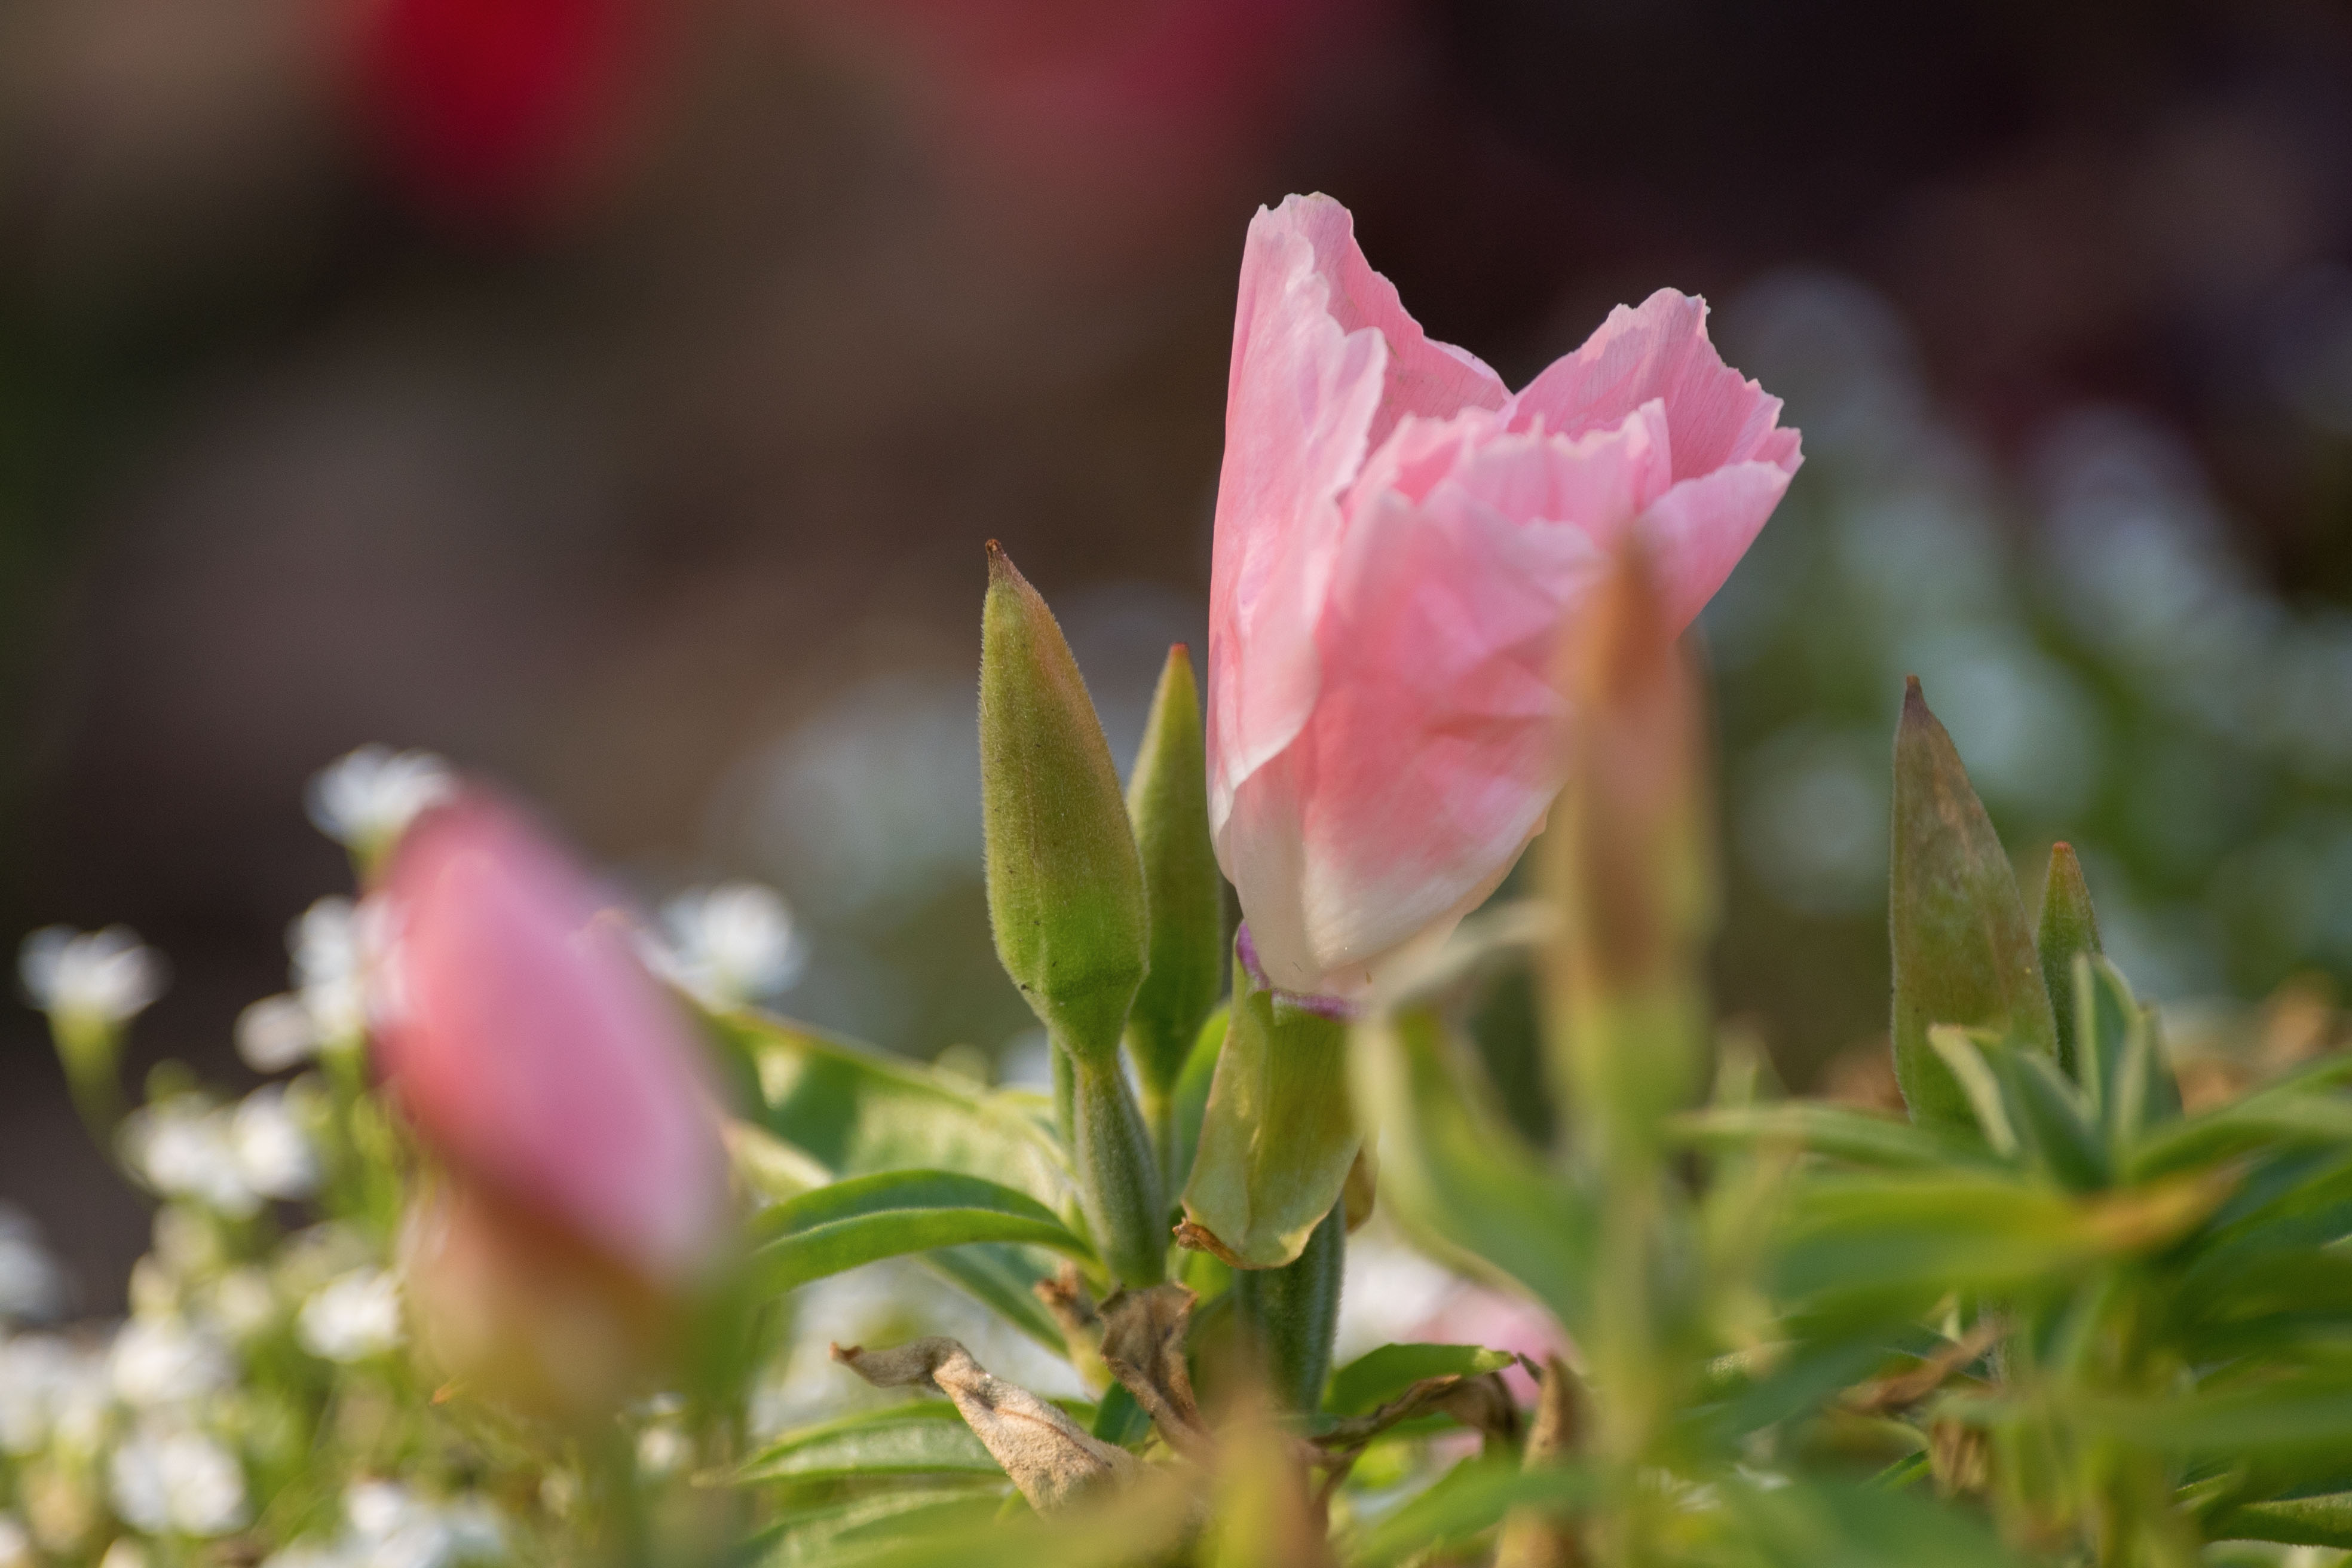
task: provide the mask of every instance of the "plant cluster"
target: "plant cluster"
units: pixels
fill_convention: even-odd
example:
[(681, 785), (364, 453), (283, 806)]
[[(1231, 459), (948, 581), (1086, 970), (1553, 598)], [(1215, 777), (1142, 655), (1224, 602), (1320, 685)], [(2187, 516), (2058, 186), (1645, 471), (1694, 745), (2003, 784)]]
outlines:
[[(2132, 1565), (2334, 1560), (2352, 1541), (2352, 1056), (2319, 1053), (2184, 1088), (2155, 1019), (2105, 956), (2082, 869), (2059, 845), (2032, 923), (2008, 855), (1916, 681), (1904, 695), (1890, 784), (1891, 1065), (1908, 1115), (1790, 1096), (1704, 984), (1718, 900), (1704, 706), (1679, 635), (1776, 502), (1798, 456), (1773, 401), (1713, 358), (1696, 301), (1659, 294), (1517, 394), (1412, 324), (1328, 203), (1293, 202), (1253, 225), (1244, 283), (1205, 704), (1186, 649), (1172, 648), (1127, 788), (1046, 602), (991, 545), (979, 698), (990, 913), (999, 957), (1051, 1038), (1052, 1092), (992, 1089), (796, 1023), (755, 1005), (791, 968), (789, 919), (753, 889), (696, 894), (642, 923), (509, 803), (420, 753), (358, 752), (320, 778), (312, 815), (352, 849), (361, 897), (321, 901), (295, 930), (295, 990), (247, 1010), (239, 1046), (275, 1081), (230, 1106), (166, 1065), (121, 1113), (121, 1034), (163, 984), (159, 962), (125, 932), (37, 934), (24, 958), (85, 1120), (157, 1202), (155, 1245), (110, 1337), (25, 1331), (0, 1345), (0, 1562), (435, 1568), (473, 1562), (1100, 1565)], [(1349, 1237), (1374, 1216), (1550, 1321), (1550, 1350), (1395, 1342), (1333, 1364)], [(773, 1388), (805, 1364), (810, 1289), (878, 1267), (953, 1295), (982, 1333), (908, 1333), (827, 1348), (841, 1415), (779, 1421)], [(1005, 1373), (1004, 1343), (1064, 1368), (1065, 1391)], [(1531, 842), (1532, 895), (1489, 900)]]

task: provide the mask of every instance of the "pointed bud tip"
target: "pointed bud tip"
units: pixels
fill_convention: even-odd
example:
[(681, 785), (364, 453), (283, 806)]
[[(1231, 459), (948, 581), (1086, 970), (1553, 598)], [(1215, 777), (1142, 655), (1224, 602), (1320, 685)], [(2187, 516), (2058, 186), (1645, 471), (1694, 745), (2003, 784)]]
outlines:
[(2079, 871), (2079, 859), (2070, 842), (2060, 840), (2052, 845), (2052, 856), (2054, 861), (2061, 862)]

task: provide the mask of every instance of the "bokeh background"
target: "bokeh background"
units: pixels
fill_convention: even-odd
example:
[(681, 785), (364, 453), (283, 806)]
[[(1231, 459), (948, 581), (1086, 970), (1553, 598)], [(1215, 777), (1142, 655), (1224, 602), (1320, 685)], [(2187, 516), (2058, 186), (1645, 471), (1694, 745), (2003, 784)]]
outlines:
[[(1727, 356), (1786, 398), (1809, 457), (1786, 505), (1705, 621), (1717, 682), (1729, 910), (1719, 988), (1800, 1083), (1885, 1030), (1885, 761), (1904, 672), (1920, 674), (2022, 865), (2063, 835), (2081, 846), (2112, 948), (2145, 992), (2186, 1006), (2352, 979), (2352, 13), (2324, 0), (0, 0), (0, 931), (126, 921), (171, 955), (176, 984), (138, 1029), (135, 1066), (169, 1055), (235, 1081), (235, 1014), (283, 982), (285, 925), (346, 873), (299, 809), (305, 777), (359, 742), (429, 746), (506, 783), (648, 897), (727, 875), (773, 882), (797, 910), (810, 961), (785, 1006), (920, 1056), (964, 1044), (1020, 1071), (1027, 1016), (991, 959), (981, 896), (972, 703), (983, 539), (999, 537), (1060, 610), (1124, 764), (1165, 644), (1202, 637), (1234, 269), (1248, 214), (1293, 189), (1334, 193), (1423, 322), (1520, 380), (1660, 284), (1706, 293)], [(37, 1017), (0, 1008), (0, 1196), (31, 1212), (74, 1272), (82, 1310), (113, 1310), (146, 1219), (72, 1121)]]

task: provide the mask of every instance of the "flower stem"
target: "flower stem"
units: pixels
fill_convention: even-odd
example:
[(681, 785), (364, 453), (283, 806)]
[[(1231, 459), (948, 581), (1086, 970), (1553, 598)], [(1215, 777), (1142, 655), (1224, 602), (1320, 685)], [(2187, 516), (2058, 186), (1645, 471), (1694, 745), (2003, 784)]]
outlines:
[(1330, 1367), (1345, 1260), (1346, 1224), (1344, 1199), (1316, 1226), (1297, 1260), (1278, 1268), (1236, 1270), (1233, 1289), (1238, 1328), (1262, 1363), (1270, 1394), (1280, 1408), (1308, 1415), (1318, 1410)]

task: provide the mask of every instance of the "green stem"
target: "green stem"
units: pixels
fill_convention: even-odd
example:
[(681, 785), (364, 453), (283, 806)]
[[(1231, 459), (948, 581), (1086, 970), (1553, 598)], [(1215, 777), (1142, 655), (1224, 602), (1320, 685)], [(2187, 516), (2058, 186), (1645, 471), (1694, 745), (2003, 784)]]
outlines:
[(1239, 1328), (1263, 1363), (1270, 1394), (1280, 1407), (1309, 1415), (1318, 1409), (1330, 1366), (1344, 1271), (1346, 1226), (1344, 1199), (1316, 1226), (1297, 1260), (1278, 1268), (1235, 1271), (1232, 1292)]
[[(1158, 1176), (1158, 1163), (1140, 1112), (1115, 1054), (1106, 1062), (1081, 1061), (1065, 1049), (1056, 1054), (1067, 1065), (1069, 1146), (1081, 1206), (1097, 1246), (1114, 1277), (1126, 1287), (1148, 1287), (1163, 1279), (1170, 1237)], [(1057, 1090), (1065, 1075), (1057, 1066)]]

